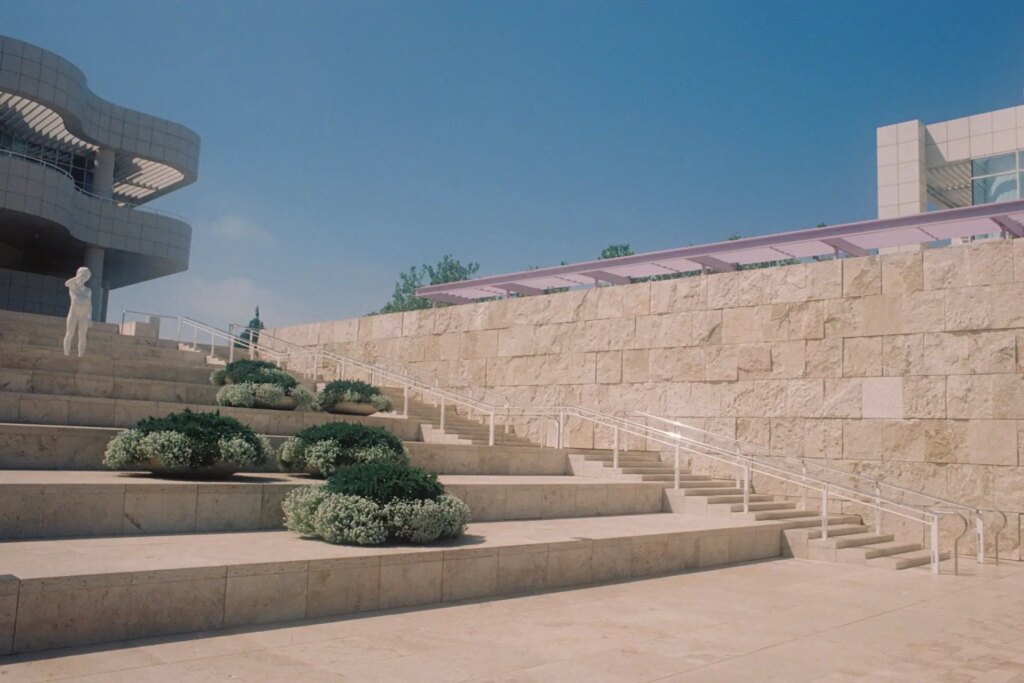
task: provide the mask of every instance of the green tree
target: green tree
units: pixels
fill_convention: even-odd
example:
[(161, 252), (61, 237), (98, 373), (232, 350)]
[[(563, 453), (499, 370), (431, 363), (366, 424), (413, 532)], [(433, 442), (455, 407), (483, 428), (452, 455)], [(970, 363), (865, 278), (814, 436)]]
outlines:
[(600, 257), (601, 260), (617, 258), (624, 256), (635, 255), (629, 243), (622, 243), (620, 244), (612, 244), (602, 250)]
[(250, 320), (246, 329), (242, 331), (234, 345), (239, 348), (248, 348), (248, 343), (257, 344), (259, 340), (260, 331), (266, 327), (260, 318), (259, 306), (255, 307), (255, 316)]
[(448, 253), (435, 265), (424, 264), (420, 269), (415, 266), (399, 274), (391, 301), (381, 308), (379, 313), (391, 313), (424, 309), (431, 307), (431, 301), (415, 296), (416, 289), (423, 286), (442, 284), (470, 279), (479, 271), (479, 264), (474, 262), (463, 264)]

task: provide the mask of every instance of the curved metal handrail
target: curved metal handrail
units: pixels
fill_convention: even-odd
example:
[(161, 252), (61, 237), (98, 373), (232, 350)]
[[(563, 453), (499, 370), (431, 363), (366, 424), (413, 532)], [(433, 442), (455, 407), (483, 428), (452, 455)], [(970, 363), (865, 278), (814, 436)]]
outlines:
[(0, 154), (7, 156), (24, 160), (47, 168), (63, 175), (69, 179), (78, 193), (96, 200), (132, 210), (164, 216), (185, 223), (189, 223), (185, 218), (175, 213), (152, 207), (140, 208), (142, 204), (122, 201), (95, 194), (79, 187), (73, 176), (65, 170), (56, 165), (44, 159), (0, 148)]

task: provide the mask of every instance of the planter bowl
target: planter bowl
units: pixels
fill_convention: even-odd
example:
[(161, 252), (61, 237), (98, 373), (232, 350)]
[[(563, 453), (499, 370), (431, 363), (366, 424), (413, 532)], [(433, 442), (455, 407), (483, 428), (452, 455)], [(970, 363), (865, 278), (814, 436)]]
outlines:
[(257, 400), (255, 408), (266, 409), (290, 411), (295, 410), (298, 406), (298, 400), (293, 396), (286, 396), (276, 403), (266, 403)]
[(208, 467), (196, 468), (187, 468), (183, 467), (175, 468), (165, 466), (162, 462), (152, 459), (138, 464), (141, 470), (149, 472), (155, 476), (170, 478), (203, 480), (224, 479), (232, 476), (240, 470), (240, 466), (234, 463), (220, 462)]
[(371, 403), (365, 403), (344, 401), (340, 401), (327, 408), (327, 412), (334, 414), (346, 414), (364, 416), (371, 415), (379, 411)]

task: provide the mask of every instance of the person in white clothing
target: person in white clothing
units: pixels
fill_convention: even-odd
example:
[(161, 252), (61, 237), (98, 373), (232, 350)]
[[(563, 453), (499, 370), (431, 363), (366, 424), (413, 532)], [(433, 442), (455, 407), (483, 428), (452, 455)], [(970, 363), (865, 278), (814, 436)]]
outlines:
[(78, 356), (82, 357), (85, 353), (87, 340), (87, 331), (91, 323), (92, 311), (92, 291), (86, 284), (91, 276), (91, 271), (85, 267), (77, 269), (76, 276), (66, 281), (65, 286), (69, 289), (70, 305), (66, 323), (66, 333), (63, 344), (65, 357), (70, 355), (71, 343), (77, 329), (78, 335)]

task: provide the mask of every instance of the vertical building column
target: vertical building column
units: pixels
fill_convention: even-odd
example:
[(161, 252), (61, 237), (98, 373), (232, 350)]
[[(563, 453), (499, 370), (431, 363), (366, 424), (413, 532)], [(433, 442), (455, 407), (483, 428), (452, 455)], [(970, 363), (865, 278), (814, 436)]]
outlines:
[(105, 318), (105, 301), (106, 289), (103, 285), (105, 252), (102, 248), (90, 246), (85, 249), (85, 267), (89, 268), (91, 275), (88, 285), (92, 291), (92, 320), (102, 322)]
[(96, 153), (93, 176), (93, 180), (92, 193), (105, 198), (111, 198), (112, 194), (115, 159), (115, 151), (107, 149), (100, 149)]

